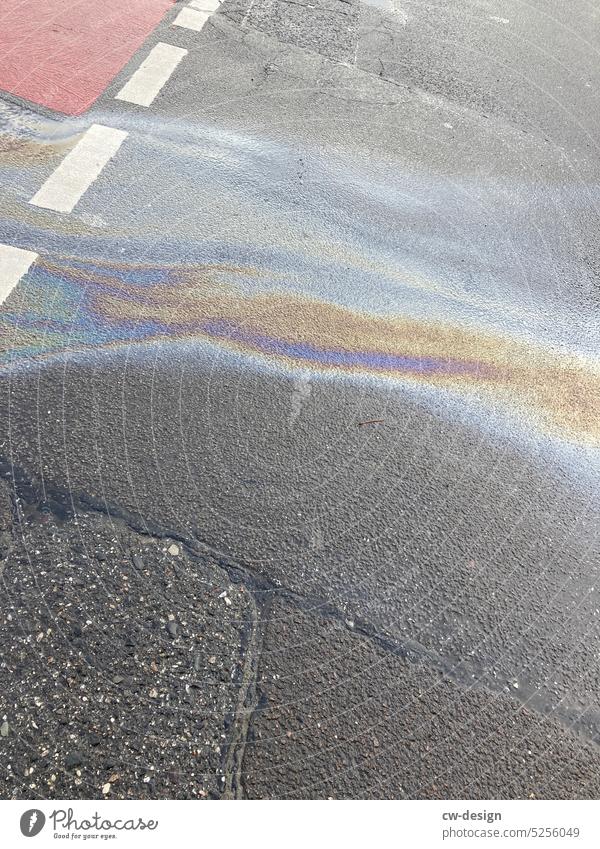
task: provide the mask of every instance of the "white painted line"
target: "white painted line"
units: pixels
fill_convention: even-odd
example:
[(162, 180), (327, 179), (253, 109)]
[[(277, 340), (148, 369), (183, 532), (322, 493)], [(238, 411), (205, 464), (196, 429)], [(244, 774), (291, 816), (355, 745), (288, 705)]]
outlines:
[(191, 8), (185, 7), (180, 12), (176, 19), (173, 21), (173, 25), (183, 27), (200, 32), (210, 16), (209, 12), (195, 10)]
[(0, 244), (0, 304), (4, 302), (12, 290), (38, 257), (37, 253), (7, 245)]
[(71, 212), (84, 193), (99, 175), (110, 159), (115, 155), (128, 133), (124, 131), (101, 125), (93, 124), (66, 157), (31, 200), (31, 204), (61, 212)]
[(192, 0), (188, 4), (189, 7), (197, 10), (209, 12), (214, 12), (218, 9), (221, 4), (221, 0)]
[(130, 102), (142, 106), (149, 106), (188, 51), (184, 49), (161, 42), (158, 42), (129, 80), (118, 93), (115, 99)]

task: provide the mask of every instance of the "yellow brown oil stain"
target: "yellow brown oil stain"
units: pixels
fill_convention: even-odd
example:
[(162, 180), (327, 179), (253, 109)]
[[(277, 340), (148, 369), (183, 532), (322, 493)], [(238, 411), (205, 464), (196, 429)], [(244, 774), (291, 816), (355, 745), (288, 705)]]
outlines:
[[(557, 435), (592, 445), (600, 445), (600, 367), (598, 363), (556, 350), (524, 343), (504, 335), (477, 331), (457, 325), (421, 321), (403, 317), (381, 317), (353, 311), (339, 305), (286, 293), (273, 293), (242, 296), (206, 287), (206, 280), (188, 281), (177, 287), (154, 286), (129, 290), (127, 299), (101, 294), (97, 307), (109, 320), (154, 321), (170, 328), (169, 335), (179, 338), (211, 336), (201, 327), (208, 322), (225, 322), (233, 328), (243, 330), (243, 341), (238, 333), (232, 333), (230, 339), (219, 337), (220, 343), (261, 356), (260, 346), (253, 344), (252, 337), (268, 338), (289, 346), (309, 344), (316, 353), (311, 361), (285, 353), (268, 353), (269, 358), (322, 371), (342, 371), (377, 375), (493, 398), (503, 406), (517, 410), (538, 426)], [(433, 369), (379, 367), (376, 359), (382, 355), (436, 362)], [(327, 358), (332, 352), (362, 353), (374, 363), (348, 366), (333, 363)]]
[(65, 139), (49, 141), (40, 141), (8, 134), (0, 134), (0, 163), (21, 167), (42, 164), (48, 160), (61, 155), (65, 155), (74, 145), (81, 135)]

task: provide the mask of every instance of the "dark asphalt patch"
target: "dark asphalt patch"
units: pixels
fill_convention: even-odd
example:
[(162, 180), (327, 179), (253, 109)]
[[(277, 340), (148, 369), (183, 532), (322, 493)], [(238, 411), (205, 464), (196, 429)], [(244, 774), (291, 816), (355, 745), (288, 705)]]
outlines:
[(53, 512), (22, 504), (23, 509), (13, 535), (13, 550), (2, 565), (0, 631), (0, 684), (3, 731), (0, 747), (0, 797), (5, 798), (219, 798), (226, 790), (230, 747), (235, 738), (238, 701), (244, 698), (244, 662), (252, 603), (244, 587), (230, 583), (225, 572), (207, 559), (190, 559), (179, 543), (133, 533), (119, 521), (90, 513), (60, 521)]

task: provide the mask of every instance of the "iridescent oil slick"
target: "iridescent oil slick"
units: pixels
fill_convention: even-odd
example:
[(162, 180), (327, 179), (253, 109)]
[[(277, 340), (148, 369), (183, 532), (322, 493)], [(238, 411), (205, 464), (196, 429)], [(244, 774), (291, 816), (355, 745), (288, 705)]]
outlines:
[[(561, 293), (551, 300), (541, 257), (539, 294), (530, 287), (516, 294), (515, 273), (497, 271), (500, 247), (488, 240), (486, 258), (473, 222), (474, 238), (464, 244), (423, 220), (419, 199), (426, 189), (407, 178), (355, 163), (350, 171), (321, 153), (303, 152), (303, 167), (310, 162), (310, 184), (294, 190), (296, 159), (284, 146), (206, 128), (192, 139), (187, 128), (162, 129), (138, 126), (135, 150), (147, 169), (164, 172), (166, 187), (160, 203), (136, 207), (132, 197), (108, 195), (100, 183), (68, 219), (40, 219), (16, 198), (5, 205), (10, 217), (4, 224), (13, 244), (37, 250), (41, 258), (4, 305), (0, 320), (0, 374), (58, 357), (133, 346), (138, 350), (191, 342), (234, 353), (248, 364), (347, 379), (370, 379), (401, 387), (420, 387), (440, 397), (458, 397), (468, 412), (469, 405), (497, 410), (533, 433), (593, 449), (600, 447), (600, 365), (594, 352), (597, 336), (593, 322), (581, 323)], [(7, 184), (31, 154), (32, 165), (39, 165), (41, 143), (29, 140), (0, 149), (0, 176)], [(169, 169), (174, 159), (195, 193), (168, 193)], [(52, 155), (57, 141), (48, 140), (48, 155)], [(163, 158), (167, 141), (170, 153), (167, 163)]]
[(63, 352), (136, 344), (199, 340), (230, 348), (288, 369), (301, 368), (324, 374), (365, 375), (399, 383), (416, 384), (502, 404), (516, 416), (528, 418), (530, 424), (568, 440), (596, 446), (600, 445), (600, 369), (586, 358), (531, 345), (504, 336), (447, 323), (371, 315), (324, 301), (287, 292), (245, 293), (223, 280), (249, 273), (247, 268), (213, 267), (180, 269), (74, 262), (64, 259), (57, 265), (41, 260), (25, 286), (4, 312), (0, 328), (1, 366), (5, 371), (23, 359), (45, 360)]

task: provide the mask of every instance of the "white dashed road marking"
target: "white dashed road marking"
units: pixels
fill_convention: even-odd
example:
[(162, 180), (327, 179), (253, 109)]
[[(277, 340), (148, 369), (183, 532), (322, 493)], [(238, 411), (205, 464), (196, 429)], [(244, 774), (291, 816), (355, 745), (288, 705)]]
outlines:
[(0, 305), (5, 300), (24, 274), (25, 274), (38, 257), (37, 253), (7, 245), (0, 244)]
[(182, 9), (177, 17), (173, 22), (173, 25), (187, 28), (192, 30), (199, 31), (201, 30), (210, 16), (210, 12), (202, 11), (187, 7)]
[(99, 175), (106, 164), (115, 155), (128, 133), (124, 131), (101, 125), (93, 124), (31, 200), (31, 204), (61, 212), (71, 212), (84, 193)]
[(116, 99), (130, 102), (142, 106), (149, 106), (188, 51), (178, 47), (161, 42), (158, 42), (130, 79), (116, 95)]

